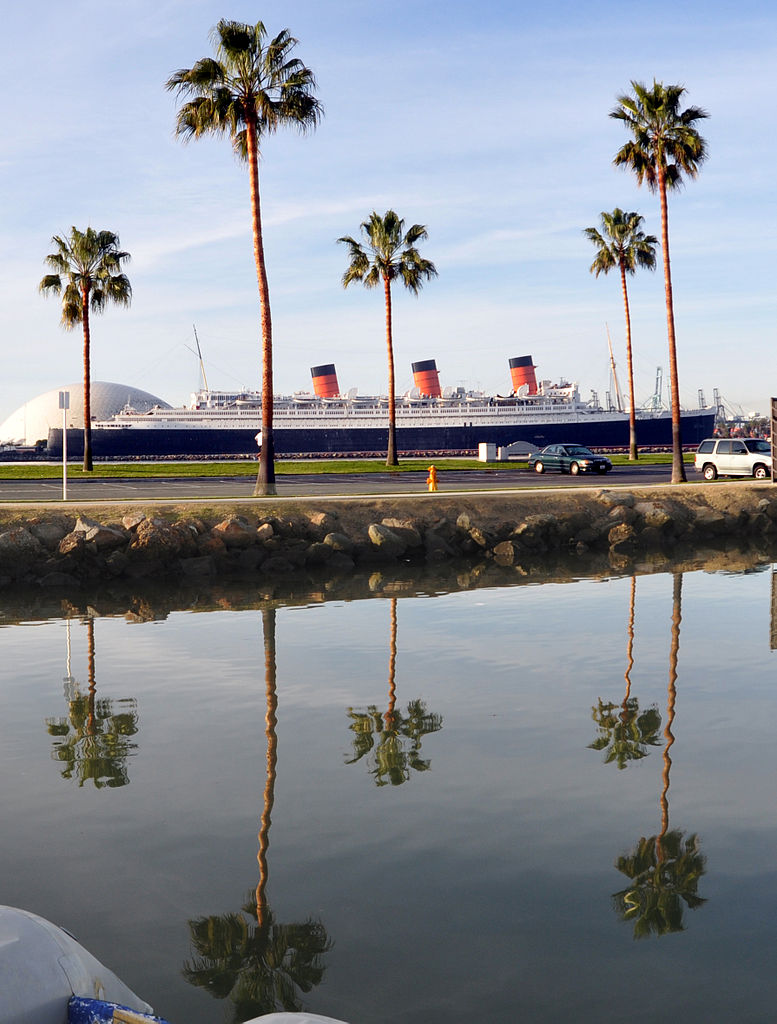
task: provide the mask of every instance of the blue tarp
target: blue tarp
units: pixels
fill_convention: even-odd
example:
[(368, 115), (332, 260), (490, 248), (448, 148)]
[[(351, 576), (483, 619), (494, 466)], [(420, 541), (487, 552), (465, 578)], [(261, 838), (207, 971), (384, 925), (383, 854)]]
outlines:
[(123, 1009), (133, 1014), (133, 1020), (148, 1022), (152, 1024), (169, 1024), (163, 1018), (153, 1015), (140, 1013), (120, 1004), (94, 999), (74, 996), (69, 1000), (68, 1011), (68, 1024), (113, 1024), (115, 1009)]

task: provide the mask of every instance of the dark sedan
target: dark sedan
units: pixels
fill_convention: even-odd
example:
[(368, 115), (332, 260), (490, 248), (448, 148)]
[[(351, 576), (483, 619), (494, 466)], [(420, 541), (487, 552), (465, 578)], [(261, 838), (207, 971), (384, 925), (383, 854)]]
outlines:
[(612, 468), (612, 463), (607, 457), (596, 455), (587, 448), (581, 445), (565, 443), (549, 445), (541, 451), (534, 453), (529, 457), (528, 467), (538, 473), (555, 470), (574, 475), (584, 472), (597, 472), (601, 474), (609, 472)]

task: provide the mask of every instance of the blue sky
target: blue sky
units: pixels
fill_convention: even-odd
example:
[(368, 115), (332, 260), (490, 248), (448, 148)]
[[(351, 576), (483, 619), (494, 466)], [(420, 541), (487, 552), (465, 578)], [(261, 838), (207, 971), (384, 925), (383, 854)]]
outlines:
[[(131, 309), (111, 308), (93, 323), (93, 377), (142, 387), (177, 405), (198, 383), (192, 324), (201, 338), (210, 386), (260, 386), (258, 299), (252, 253), (247, 174), (224, 139), (181, 143), (172, 136), (177, 101), (162, 86), (172, 72), (211, 52), (208, 32), (221, 17), (264, 22), (272, 34), (286, 27), (300, 40), (297, 55), (314, 70), (326, 116), (315, 134), (282, 133), (266, 141), (260, 175), (274, 328), (276, 392), (310, 388), (310, 366), (334, 361), (341, 387), (372, 394), (387, 389), (382, 295), (340, 283), (347, 255), (335, 238), (354, 233), (373, 209), (393, 208), (409, 223), (427, 224), (429, 237), (422, 250), (440, 272), (416, 298), (400, 291), (395, 296), (395, 349), (398, 388), (411, 386), (411, 361), (435, 358), (442, 383), (509, 391), (509, 357), (531, 354), (542, 378), (578, 380), (583, 395), (608, 389), (607, 324), (625, 387), (625, 335), (619, 279), (589, 274), (593, 250), (581, 231), (616, 206), (642, 213), (647, 231), (660, 235), (658, 200), (610, 161), (626, 138), (623, 126), (606, 115), (632, 79), (684, 84), (687, 102), (710, 112), (702, 127), (711, 154), (699, 177), (669, 199), (681, 397), (688, 407), (717, 388), (729, 405), (764, 412), (777, 390), (775, 132), (770, 98), (777, 84), (777, 14), (771, 2), (619, 4), (589, 0), (538, 5), (397, 0), (390, 5), (339, 0), (216, 4), (210, 0), (132, 0), (122, 5), (80, 0), (64, 5), (44, 2), (16, 5), (4, 15), (3, 56), (8, 97), (0, 158), (3, 206), (0, 228), (0, 328), (4, 352), (0, 422), (27, 398), (81, 377), (81, 335), (60, 329), (58, 303), (36, 293), (53, 234), (88, 226), (116, 231), (133, 260), (127, 269), (135, 292)], [(658, 365), (668, 371), (663, 282), (660, 270), (630, 279), (638, 402), (652, 395)]]

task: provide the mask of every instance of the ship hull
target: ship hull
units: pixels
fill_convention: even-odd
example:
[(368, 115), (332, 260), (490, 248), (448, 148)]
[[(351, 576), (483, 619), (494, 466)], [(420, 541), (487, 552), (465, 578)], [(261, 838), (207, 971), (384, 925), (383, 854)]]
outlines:
[[(477, 452), (480, 442), (505, 446), (517, 441), (528, 442), (541, 448), (548, 444), (571, 441), (595, 448), (627, 448), (629, 444), (629, 422), (627, 416), (579, 415), (546, 422), (509, 422), (479, 425), (471, 422), (442, 425), (397, 426), (397, 448), (400, 453)], [(92, 427), (92, 455), (97, 458), (179, 458), (227, 455), (253, 456), (257, 454), (256, 423), (240, 427), (156, 426)], [(276, 456), (331, 455), (387, 452), (387, 427), (288, 426), (276, 422), (274, 438)], [(671, 417), (667, 413), (638, 419), (637, 442), (640, 447), (671, 447)], [(682, 413), (682, 441), (685, 446), (695, 446), (714, 432), (714, 409)], [(83, 453), (83, 431), (68, 429), (68, 456), (78, 459)], [(62, 458), (62, 431), (60, 427), (49, 431), (47, 451), (51, 458)]]

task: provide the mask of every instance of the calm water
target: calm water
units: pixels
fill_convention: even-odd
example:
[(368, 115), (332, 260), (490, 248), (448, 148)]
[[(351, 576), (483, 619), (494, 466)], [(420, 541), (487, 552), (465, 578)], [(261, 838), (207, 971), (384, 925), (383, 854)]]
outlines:
[(405, 592), (356, 601), (260, 602), (257, 608), (155, 613), (152, 602), (129, 616), (98, 614), (86, 605), (40, 620), (0, 619), (1, 773), (0, 903), (22, 906), (64, 925), (174, 1024), (211, 1024), (294, 1005), (358, 1024), (544, 1021), (655, 1021), (657, 1012), (690, 1022), (774, 1020), (777, 911), (777, 653), (773, 649), (771, 566), (744, 574), (696, 572), (479, 589), (420, 597)]

